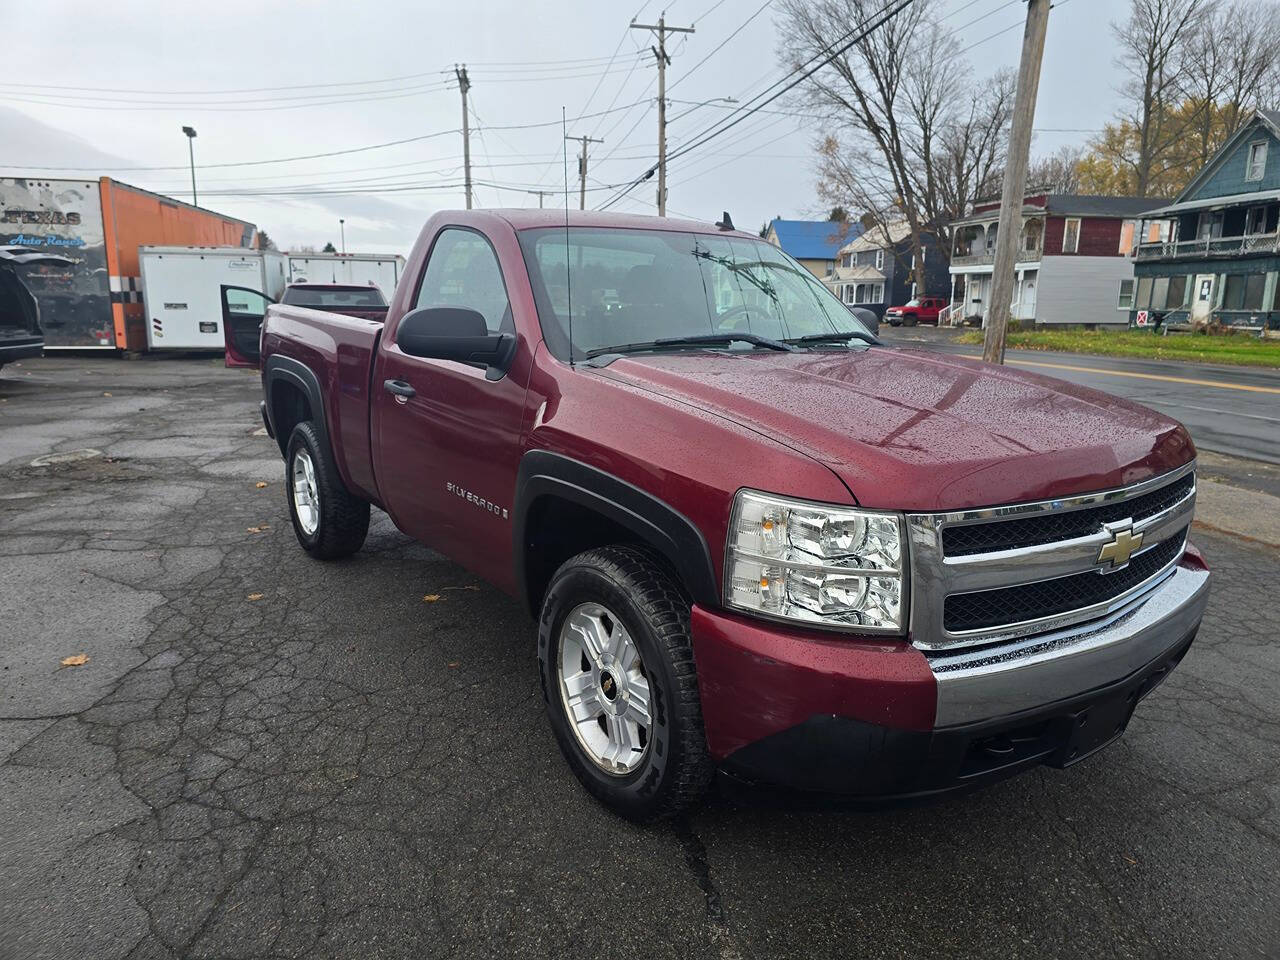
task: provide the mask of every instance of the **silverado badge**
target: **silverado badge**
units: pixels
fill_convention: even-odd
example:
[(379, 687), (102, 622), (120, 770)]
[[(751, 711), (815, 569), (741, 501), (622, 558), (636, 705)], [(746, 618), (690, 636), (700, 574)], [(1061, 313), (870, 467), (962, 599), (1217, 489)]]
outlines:
[(1106, 526), (1112, 537), (1102, 545), (1097, 560), (1098, 565), (1109, 564), (1109, 569), (1114, 570), (1126, 566), (1132, 555), (1138, 551), (1143, 544), (1144, 533), (1133, 533), (1131, 520), (1124, 523)]

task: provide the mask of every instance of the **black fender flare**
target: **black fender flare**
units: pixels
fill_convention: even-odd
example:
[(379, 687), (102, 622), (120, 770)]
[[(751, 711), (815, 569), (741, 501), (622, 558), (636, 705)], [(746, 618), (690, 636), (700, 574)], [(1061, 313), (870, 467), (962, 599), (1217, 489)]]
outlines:
[(311, 369), (296, 359), (279, 355), (268, 356), (263, 366), (264, 391), (266, 403), (266, 414), (270, 421), (270, 426), (283, 456), (289, 439), (279, 428), (274, 419), (273, 392), (278, 385), (285, 383), (300, 389), (307, 398), (313, 414), (313, 421), (324, 443), (331, 448), (325, 406), (319, 379)]
[(528, 542), (526, 530), (530, 509), (541, 497), (557, 497), (593, 510), (631, 532), (641, 541), (662, 555), (681, 579), (694, 602), (704, 606), (719, 606), (719, 594), (709, 547), (703, 534), (692, 521), (670, 505), (642, 489), (600, 469), (563, 455), (543, 450), (531, 450), (524, 454), (518, 472), (513, 519), (513, 543), (516, 583), (527, 605), (533, 607), (526, 587), (527, 577), (525, 558)]

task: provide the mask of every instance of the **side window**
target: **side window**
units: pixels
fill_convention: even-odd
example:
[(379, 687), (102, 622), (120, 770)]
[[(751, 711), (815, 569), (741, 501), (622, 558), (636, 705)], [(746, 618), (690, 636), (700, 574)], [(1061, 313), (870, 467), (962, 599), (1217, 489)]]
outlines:
[(484, 316), (490, 333), (513, 331), (513, 322), (504, 283), (496, 256), (489, 244), (480, 234), (459, 228), (446, 228), (439, 235), (431, 252), (414, 307), (459, 306), (476, 310)]

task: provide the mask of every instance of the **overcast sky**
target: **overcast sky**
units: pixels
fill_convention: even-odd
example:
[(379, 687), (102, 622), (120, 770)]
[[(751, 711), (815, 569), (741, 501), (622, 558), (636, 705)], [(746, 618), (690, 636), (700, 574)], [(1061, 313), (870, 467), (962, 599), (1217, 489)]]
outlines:
[[(348, 250), (407, 253), (424, 219), (437, 209), (462, 206), (460, 100), (452, 80), (454, 63), (467, 64), (471, 82), (473, 176), (477, 206), (537, 206), (532, 189), (562, 190), (560, 107), (568, 109), (570, 133), (604, 139), (591, 148), (589, 208), (651, 165), (656, 149), (655, 71), (647, 33), (626, 28), (633, 15), (652, 23), (664, 9), (656, 0), (531, 3), (527, 0), (415, 3), (130, 2), (105, 5), (46, 0), (8, 10), (10, 34), (0, 88), (0, 175), (89, 176), (104, 174), (190, 201), (185, 125), (193, 125), (200, 205), (257, 223), (282, 247), (338, 241), (338, 217), (345, 217)], [(820, 213), (811, 147), (820, 132), (781, 113), (758, 115), (669, 166), (668, 213), (712, 220), (728, 209), (739, 227), (753, 229), (775, 215), (799, 219)], [(696, 33), (671, 42), (669, 134), (673, 149), (725, 112), (723, 105), (690, 106), (712, 98), (747, 98), (781, 75), (775, 52), (775, 12), (757, 0), (666, 0), (667, 23), (696, 26)], [(1108, 22), (1122, 11), (1121, 0), (1059, 0), (1051, 15), (1036, 123), (1036, 154), (1083, 141), (1114, 113), (1117, 73)], [(919, 0), (933, 3), (958, 36), (979, 77), (1018, 62), (1022, 0)], [(411, 143), (288, 163), (229, 165), (345, 150), (416, 137)], [(653, 181), (637, 188), (614, 209), (654, 213)], [(571, 203), (577, 203), (575, 161), (570, 155)], [(322, 190), (329, 193), (302, 197), (280, 193)]]

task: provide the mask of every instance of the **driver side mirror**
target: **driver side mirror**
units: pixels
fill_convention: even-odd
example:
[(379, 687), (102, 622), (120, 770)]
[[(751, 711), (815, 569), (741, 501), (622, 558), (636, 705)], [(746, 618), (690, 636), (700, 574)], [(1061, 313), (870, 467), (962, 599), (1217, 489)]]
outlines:
[(470, 308), (450, 306), (420, 307), (404, 315), (396, 331), (396, 343), (405, 354), (419, 357), (448, 360), (487, 368), (486, 377), (492, 380), (501, 379), (515, 353), (516, 337), (511, 334), (489, 332), (483, 314)]

